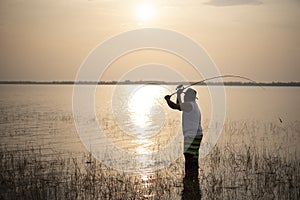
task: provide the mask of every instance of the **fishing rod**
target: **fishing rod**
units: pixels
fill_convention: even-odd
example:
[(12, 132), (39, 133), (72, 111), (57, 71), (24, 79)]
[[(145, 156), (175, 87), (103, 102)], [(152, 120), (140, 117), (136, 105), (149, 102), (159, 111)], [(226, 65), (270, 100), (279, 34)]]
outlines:
[[(257, 83), (257, 82), (249, 78), (243, 76), (237, 75), (222, 75), (218, 76), (212, 77), (205, 79), (204, 79), (200, 81), (196, 82), (185, 87), (182, 86), (184, 85), (181, 85), (177, 86), (176, 90), (181, 89), (183, 90), (188, 88), (194, 85), (195, 85), (211, 80), (221, 78), (238, 78), (250, 81), (250, 82), (258, 84)], [(172, 96), (177, 93), (177, 91), (173, 93), (169, 96)], [(259, 85), (262, 89), (264, 89), (263, 87)]]

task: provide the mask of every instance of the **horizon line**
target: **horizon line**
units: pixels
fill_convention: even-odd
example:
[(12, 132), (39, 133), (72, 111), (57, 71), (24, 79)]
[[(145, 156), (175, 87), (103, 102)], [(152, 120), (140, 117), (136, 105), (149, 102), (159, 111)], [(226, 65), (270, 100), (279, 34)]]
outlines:
[[(0, 84), (4, 85), (5, 84), (22, 84), (27, 85), (31, 84), (40, 85), (72, 85), (76, 84), (83, 85), (122, 85), (139, 84), (160, 85), (174, 85), (183, 84), (187, 85), (197, 83), (197, 81), (185, 81), (179, 82), (181, 81), (142, 81), (144, 80), (136, 81), (127, 80), (123, 81), (0, 81)], [(292, 81), (286, 82), (287, 81), (258, 82), (254, 82), (226, 81), (222, 82), (218, 81), (218, 82), (209, 81), (205, 83), (204, 82), (196, 85), (202, 86), (200, 85), (213, 85), (220, 86), (218, 85), (231, 86), (287, 86), (300, 87), (300, 81)]]

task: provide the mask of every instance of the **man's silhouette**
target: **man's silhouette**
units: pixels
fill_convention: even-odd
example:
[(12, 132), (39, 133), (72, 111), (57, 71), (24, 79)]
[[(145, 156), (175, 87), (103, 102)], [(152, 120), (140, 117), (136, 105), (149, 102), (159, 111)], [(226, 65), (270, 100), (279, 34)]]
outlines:
[[(177, 110), (182, 111), (182, 127), (184, 138), (184, 146), (185, 168), (185, 176), (183, 182), (184, 182), (183, 199), (187, 196), (191, 199), (195, 199), (192, 197), (197, 197), (197, 199), (201, 198), (200, 195), (198, 176), (199, 162), (198, 164), (199, 153), (199, 149), (203, 134), (202, 135), (201, 120), (201, 115), (200, 110), (196, 102), (196, 96), (197, 92), (189, 87), (185, 92), (181, 89), (177, 90), (177, 99), (176, 104), (170, 100), (170, 95), (165, 96), (165, 99), (170, 108)], [(181, 93), (185, 93), (184, 97), (184, 101), (182, 103), (181, 97)]]

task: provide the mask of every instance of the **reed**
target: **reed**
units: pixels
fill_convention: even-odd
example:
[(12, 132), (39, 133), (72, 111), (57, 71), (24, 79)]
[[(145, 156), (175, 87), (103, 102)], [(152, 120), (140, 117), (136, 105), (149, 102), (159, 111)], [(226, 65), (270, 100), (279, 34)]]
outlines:
[[(2, 145), (0, 152), (0, 199), (181, 199), (182, 191), (184, 186), (183, 179), (184, 174), (182, 157), (164, 169), (153, 172), (126, 173), (114, 170), (102, 164), (88, 153), (78, 155), (56, 156), (51, 159), (45, 158), (42, 148), (21, 148), (12, 150)], [(270, 149), (265, 142), (259, 143), (253, 139), (255, 132), (262, 131), (266, 134), (275, 135), (286, 131), (288, 135), (281, 138), (283, 142), (288, 142), (291, 138), (295, 139), (300, 130), (298, 121), (286, 127), (281, 127), (277, 125), (267, 124), (258, 128), (257, 123), (245, 123), (235, 122), (224, 126), (225, 131), (230, 135), (224, 135), (223, 143), (218, 144), (206, 158), (200, 160), (200, 172), (199, 180), (202, 199), (300, 199), (300, 161), (297, 156), (297, 149), (287, 151), (283, 144)], [(229, 143), (232, 138), (244, 135), (239, 144)]]

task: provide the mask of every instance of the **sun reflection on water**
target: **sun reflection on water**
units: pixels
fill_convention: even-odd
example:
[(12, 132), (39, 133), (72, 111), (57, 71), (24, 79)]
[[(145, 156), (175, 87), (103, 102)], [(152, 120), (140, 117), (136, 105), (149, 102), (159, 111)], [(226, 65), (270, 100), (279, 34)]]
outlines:
[(147, 136), (152, 128), (156, 133), (163, 126), (164, 120), (164, 110), (161, 105), (163, 97), (166, 93), (166, 89), (164, 87), (155, 85), (148, 85), (139, 88), (134, 91), (130, 97), (128, 104), (128, 110), (130, 114), (130, 119), (137, 131), (140, 135), (138, 136)]
[[(123, 144), (129, 141), (130, 143), (124, 150), (135, 154), (135, 158), (139, 164), (143, 173), (151, 172), (156, 169), (157, 163), (161, 162), (160, 160), (153, 157), (153, 153), (157, 153), (160, 149), (164, 148), (173, 135), (169, 128), (171, 119), (173, 115), (168, 108), (164, 98), (164, 96), (171, 93), (173, 89), (169, 86), (163, 85), (154, 85), (135, 85), (117, 86), (113, 93), (112, 110), (113, 108), (114, 121), (118, 128), (116, 132), (110, 136), (117, 146), (123, 149)], [(172, 126), (172, 129), (176, 128), (176, 126)]]

